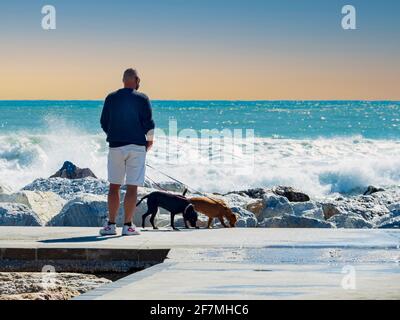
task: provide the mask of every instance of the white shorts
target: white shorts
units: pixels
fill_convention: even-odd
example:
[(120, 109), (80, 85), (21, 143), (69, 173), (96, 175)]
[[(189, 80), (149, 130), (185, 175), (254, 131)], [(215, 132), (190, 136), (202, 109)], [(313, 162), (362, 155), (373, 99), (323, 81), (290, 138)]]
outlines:
[(143, 186), (145, 181), (146, 155), (146, 147), (137, 145), (129, 145), (121, 147), (109, 149), (108, 162), (108, 180), (111, 184), (122, 185)]

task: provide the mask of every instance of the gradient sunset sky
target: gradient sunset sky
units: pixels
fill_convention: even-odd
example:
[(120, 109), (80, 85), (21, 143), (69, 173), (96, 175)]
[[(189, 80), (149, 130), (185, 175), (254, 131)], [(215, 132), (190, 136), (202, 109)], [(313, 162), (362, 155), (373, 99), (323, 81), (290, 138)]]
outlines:
[[(123, 69), (135, 66), (141, 73), (143, 91), (153, 99), (199, 99), (256, 100), (305, 99), (309, 100), (336, 99), (400, 100), (400, 0), (159, 0), (139, 1), (49, 0), (45, 1), (27, 0), (2, 0), (0, 11), (0, 99), (103, 99), (106, 94), (120, 87)], [(57, 8), (57, 30), (45, 31), (41, 28), (41, 7), (48, 3)], [(357, 30), (344, 31), (341, 27), (341, 7), (347, 4), (353, 4), (357, 10)]]

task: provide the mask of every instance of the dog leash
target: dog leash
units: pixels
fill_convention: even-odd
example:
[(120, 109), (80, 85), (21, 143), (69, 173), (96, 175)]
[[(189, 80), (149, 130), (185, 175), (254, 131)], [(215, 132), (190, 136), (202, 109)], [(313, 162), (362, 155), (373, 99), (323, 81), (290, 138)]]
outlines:
[[(188, 187), (187, 185), (180, 181), (163, 172), (148, 164), (146, 164), (146, 166), (156, 171), (161, 174), (178, 183), (186, 187)], [(191, 188), (193, 191), (197, 192), (197, 191)]]
[(146, 178), (153, 184), (161, 190), (165, 191), (169, 191), (167, 190), (161, 186), (161, 185), (156, 182), (151, 178), (147, 175), (146, 174)]
[[(155, 171), (176, 182), (185, 187), (186, 189), (184, 193), (184, 195), (186, 194), (187, 190), (191, 190), (198, 194), (203, 196), (214, 202), (218, 202), (214, 199), (213, 199), (202, 192), (199, 191), (193, 188), (173, 177), (152, 166), (148, 164), (146, 164), (146, 166)], [(152, 179), (148, 179), (152, 181), (162, 189), (162, 190), (167, 191), (156, 183)]]

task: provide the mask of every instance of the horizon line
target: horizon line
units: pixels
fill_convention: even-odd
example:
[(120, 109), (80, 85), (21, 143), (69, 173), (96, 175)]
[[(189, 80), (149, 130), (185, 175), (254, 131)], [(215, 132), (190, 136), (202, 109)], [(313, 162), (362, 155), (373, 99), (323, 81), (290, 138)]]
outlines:
[[(202, 101), (205, 102), (266, 102), (277, 102), (288, 101), (295, 102), (293, 101), (312, 102), (336, 102), (341, 101), (364, 102), (400, 102), (400, 100), (392, 99), (253, 99), (255, 100), (247, 99), (150, 99), (152, 101), (158, 101), (162, 102), (166, 101), (177, 102), (175, 101), (188, 102)], [(75, 102), (84, 101), (90, 101), (97, 102), (104, 101), (104, 99), (0, 99), (1, 102), (6, 102), (17, 101), (22, 102), (45, 101), (77, 101)]]

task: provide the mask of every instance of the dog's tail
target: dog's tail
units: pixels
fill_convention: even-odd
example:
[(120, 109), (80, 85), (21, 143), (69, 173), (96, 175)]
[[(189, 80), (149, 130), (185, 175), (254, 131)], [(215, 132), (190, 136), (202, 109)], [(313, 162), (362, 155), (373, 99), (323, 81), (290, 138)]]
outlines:
[(147, 195), (141, 199), (136, 205), (136, 207), (140, 205), (143, 201), (149, 197), (149, 195)]

